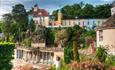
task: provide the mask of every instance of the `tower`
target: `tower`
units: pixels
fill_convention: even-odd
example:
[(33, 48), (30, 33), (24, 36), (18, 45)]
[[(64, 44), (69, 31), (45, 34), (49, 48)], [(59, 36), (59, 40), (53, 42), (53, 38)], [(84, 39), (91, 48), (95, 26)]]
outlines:
[(58, 10), (58, 23), (61, 24), (62, 22), (62, 15), (61, 10)]
[(37, 12), (38, 10), (38, 4), (35, 4), (34, 6), (34, 10), (32, 11)]
[(33, 11), (36, 12), (38, 11), (38, 7), (37, 0), (33, 0), (34, 4), (35, 4), (34, 7)]

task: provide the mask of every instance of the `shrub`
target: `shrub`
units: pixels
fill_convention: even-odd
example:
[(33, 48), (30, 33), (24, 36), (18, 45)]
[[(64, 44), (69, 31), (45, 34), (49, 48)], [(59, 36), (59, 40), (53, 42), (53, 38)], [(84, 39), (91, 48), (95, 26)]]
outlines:
[(100, 47), (97, 48), (96, 55), (97, 59), (101, 62), (105, 62), (105, 60), (107, 56), (107, 54), (106, 49), (100, 46)]
[(0, 45), (0, 70), (10, 70), (12, 68), (12, 64), (11, 61), (13, 58), (14, 51), (15, 45), (14, 43), (5, 42), (1, 42)]
[(72, 43), (68, 43), (66, 47), (64, 47), (64, 62), (66, 63), (70, 63), (71, 61), (72, 59), (73, 61), (73, 49), (72, 51), (73, 47), (72, 49)]

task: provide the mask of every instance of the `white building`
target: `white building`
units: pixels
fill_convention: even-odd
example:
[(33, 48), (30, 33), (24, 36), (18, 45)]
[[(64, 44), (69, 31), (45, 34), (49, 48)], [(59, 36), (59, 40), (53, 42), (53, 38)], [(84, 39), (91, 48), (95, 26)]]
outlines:
[(33, 12), (33, 19), (37, 27), (39, 25), (45, 26), (48, 26), (49, 24), (49, 16), (48, 12), (44, 9), (39, 9), (37, 3), (34, 7)]
[(115, 0), (112, 4), (111, 13), (112, 16), (115, 12)]
[(97, 40), (96, 38), (97, 42), (97, 47), (101, 46), (107, 49), (108, 49), (108, 53), (111, 54), (115, 55), (115, 1), (114, 4), (114, 9), (113, 11), (113, 6), (111, 12), (112, 16), (107, 19), (108, 20), (104, 22), (101, 27), (96, 28), (96, 36)]
[(62, 22), (62, 26), (69, 27), (71, 27), (75, 25), (79, 25), (81, 27), (86, 27), (88, 29), (95, 29), (93, 28), (103, 25), (101, 24), (107, 20), (105, 19), (71, 19), (69, 20), (63, 20)]

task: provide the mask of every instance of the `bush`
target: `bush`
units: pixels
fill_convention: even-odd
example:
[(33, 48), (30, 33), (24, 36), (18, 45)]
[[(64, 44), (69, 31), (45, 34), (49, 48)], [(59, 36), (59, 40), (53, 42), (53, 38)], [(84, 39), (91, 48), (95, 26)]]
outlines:
[(108, 64), (112, 64), (110, 65), (115, 66), (115, 55), (109, 55), (111, 56), (107, 56), (105, 63)]
[(100, 46), (100, 47), (97, 48), (96, 55), (97, 59), (101, 62), (105, 62), (105, 60), (107, 56), (107, 54), (106, 49)]
[(70, 63), (71, 61), (72, 59), (73, 61), (73, 49), (72, 51), (73, 47), (72, 49), (72, 43), (68, 43), (66, 47), (64, 47), (64, 62), (66, 63)]
[(23, 40), (25, 41), (21, 42), (26, 46), (31, 47), (32, 38), (31, 40), (31, 38), (27, 38)]
[(15, 45), (14, 43), (5, 42), (1, 42), (0, 45), (0, 70), (10, 70), (12, 68), (12, 64), (11, 61), (13, 58), (14, 51)]

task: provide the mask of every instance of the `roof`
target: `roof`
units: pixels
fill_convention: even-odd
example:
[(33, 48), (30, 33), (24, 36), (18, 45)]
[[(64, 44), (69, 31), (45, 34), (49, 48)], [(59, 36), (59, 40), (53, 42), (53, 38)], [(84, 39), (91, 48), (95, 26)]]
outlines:
[[(34, 17), (45, 16), (49, 16), (48, 12), (44, 9), (39, 9), (36, 11), (33, 10), (33, 13)], [(37, 6), (36, 4), (35, 8)], [(34, 9), (34, 8), (33, 7), (33, 9)]]
[(97, 28), (98, 29), (106, 29), (111, 28), (115, 28), (115, 14), (112, 15), (112, 16), (107, 19), (103, 24), (102, 22), (102, 26)]

